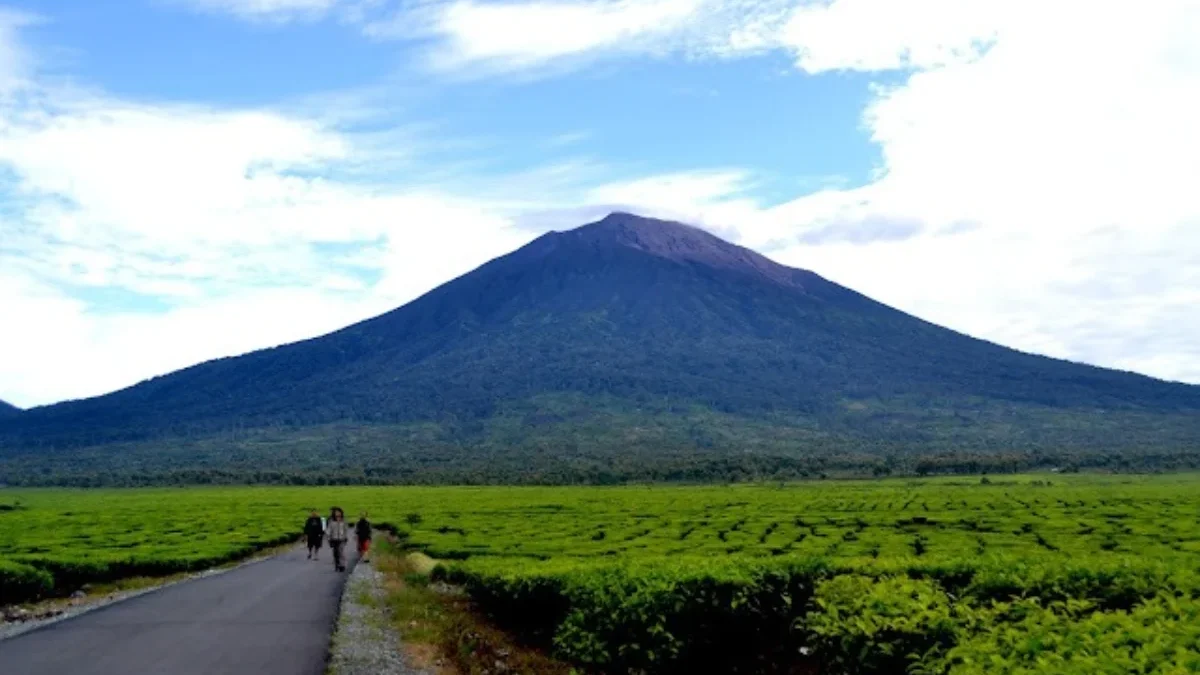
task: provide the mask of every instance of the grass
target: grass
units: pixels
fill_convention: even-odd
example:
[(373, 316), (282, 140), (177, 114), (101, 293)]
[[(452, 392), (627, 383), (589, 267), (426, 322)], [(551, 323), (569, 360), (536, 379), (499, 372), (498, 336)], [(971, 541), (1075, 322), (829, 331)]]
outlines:
[(386, 576), (387, 601), (394, 627), (402, 636), (408, 656), (419, 668), (438, 669), (441, 673), (472, 674), (497, 673), (497, 664), (502, 664), (502, 671), (538, 675), (567, 675), (575, 671), (570, 665), (551, 658), (541, 651), (520, 643), (510, 634), (489, 623), (473, 608), (469, 599), (452, 589), (431, 583), (429, 574), (437, 565), (436, 561), (420, 553), (407, 552), (391, 542), (383, 541), (380, 545), (373, 562)]

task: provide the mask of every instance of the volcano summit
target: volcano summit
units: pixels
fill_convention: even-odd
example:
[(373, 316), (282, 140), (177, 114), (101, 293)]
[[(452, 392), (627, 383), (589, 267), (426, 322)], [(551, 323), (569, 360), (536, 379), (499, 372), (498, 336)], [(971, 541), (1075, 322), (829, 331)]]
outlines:
[(1023, 353), (927, 323), (804, 270), (793, 269), (688, 225), (614, 213), (597, 223), (547, 234), (386, 314), (315, 339), (204, 363), (99, 397), (36, 408), (0, 419), (0, 470), (8, 482), (156, 482), (184, 477), (221, 480), (304, 480), (333, 471), (347, 480), (491, 482), (704, 479), (799, 475), (831, 470), (976, 470), (1071, 464), (1106, 466), (1184, 466), (1200, 460), (1200, 387)]

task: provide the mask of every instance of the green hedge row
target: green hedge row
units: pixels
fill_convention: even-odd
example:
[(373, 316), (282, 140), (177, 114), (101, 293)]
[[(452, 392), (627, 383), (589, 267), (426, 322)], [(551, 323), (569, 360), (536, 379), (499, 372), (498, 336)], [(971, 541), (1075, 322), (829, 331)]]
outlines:
[[(1067, 633), (1090, 631), (1091, 651), (1071, 652), (1064, 643), (1045, 646), (1060, 657), (1062, 673), (1090, 673), (1083, 652), (1102, 654), (1116, 662), (1138, 661), (1141, 673), (1174, 673), (1165, 650), (1173, 647), (1184, 660), (1200, 655), (1191, 618), (1199, 593), (1194, 572), (1147, 564), (1023, 564), (1012, 561), (953, 562), (897, 561), (876, 564), (814, 559), (640, 560), (610, 564), (556, 560), (548, 563), (474, 560), (437, 569), (436, 576), (464, 585), (479, 607), (504, 626), (588, 669), (614, 673), (682, 673), (703, 671), (737, 673), (793, 672), (806, 667), (834, 673), (972, 673), (985, 662), (984, 672), (1016, 672), (1045, 660), (1041, 647), (1022, 651), (995, 641), (1022, 621), (1058, 622)], [(1152, 622), (1163, 645), (1153, 652), (1120, 641), (1121, 630), (1157, 606)]]
[(250, 556), (261, 550), (296, 540), (296, 535), (288, 534), (232, 548), (223, 548), (212, 553), (183, 557), (158, 557), (153, 551), (133, 552), (127, 557), (110, 559), (98, 558), (71, 557), (60, 555), (23, 555), (10, 560), (0, 560), (0, 606), (19, 603), (56, 595), (65, 595), (88, 583), (100, 583), (141, 576), (154, 577), (201, 570)]
[(53, 577), (49, 572), (37, 568), (31, 565), (0, 559), (0, 606), (17, 603), (29, 599), (42, 597), (51, 593), (54, 585)]
[(937, 662), (943, 671), (959, 675), (990, 675), (994, 674), (1051, 675), (1069, 674), (1120, 675), (1137, 674), (1180, 675), (1200, 673), (1200, 602), (1194, 597), (1177, 597), (1163, 593), (1130, 610), (1096, 611), (1086, 603), (1072, 602), (1055, 603), (1045, 606), (1033, 599), (1025, 599), (989, 608), (992, 616), (968, 633)]

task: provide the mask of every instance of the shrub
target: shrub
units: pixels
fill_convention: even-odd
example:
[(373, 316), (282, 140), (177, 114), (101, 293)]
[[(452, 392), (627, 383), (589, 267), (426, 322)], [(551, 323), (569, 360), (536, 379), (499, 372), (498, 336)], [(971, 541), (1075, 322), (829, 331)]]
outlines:
[(848, 673), (904, 673), (911, 664), (934, 659), (954, 644), (961, 628), (962, 617), (944, 591), (930, 580), (915, 580), (903, 577), (886, 577), (878, 579), (855, 575), (846, 575), (824, 581), (817, 587), (813, 609), (804, 619), (805, 628), (812, 633), (815, 652), (829, 672)]
[(47, 572), (26, 564), (0, 559), (0, 606), (34, 600), (50, 594), (54, 587), (53, 577)]

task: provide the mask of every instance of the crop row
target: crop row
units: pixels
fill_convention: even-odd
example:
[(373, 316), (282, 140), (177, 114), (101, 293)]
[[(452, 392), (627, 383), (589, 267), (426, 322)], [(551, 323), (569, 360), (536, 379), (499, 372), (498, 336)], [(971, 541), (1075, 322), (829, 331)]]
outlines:
[(567, 488), (371, 488), (365, 487), (112, 490), (0, 490), (0, 604), (48, 593), (67, 593), (82, 583), (131, 575), (164, 574), (207, 566), (295, 536), (308, 510), (338, 504), (352, 515), (364, 509), (403, 535), (410, 544), (446, 562), (440, 573), (462, 583), (498, 622), (584, 666), (616, 672), (766, 672), (783, 665), (820, 667), (823, 672), (1056, 672), (1185, 672), (1195, 665), (1196, 572), (1200, 567), (1200, 477), (1184, 475), (1144, 477), (1076, 476), (828, 482), (750, 486)]
[(53, 595), (58, 591), (70, 591), (86, 584), (143, 576), (153, 577), (206, 569), (228, 562), (247, 557), (263, 549), (297, 540), (297, 535), (289, 533), (242, 546), (224, 546), (206, 553), (170, 556), (157, 555), (151, 552), (134, 553), (126, 557), (102, 559), (74, 558), (67, 555), (23, 556), (17, 561), (0, 559), (0, 605)]
[[(934, 672), (939, 673), (1184, 673), (1200, 665), (1199, 586), (1193, 573), (1156, 564), (1104, 566), (997, 559), (976, 562), (903, 560), (877, 561), (725, 559), (709, 559), (503, 564), (493, 560), (443, 566), (435, 574), (465, 586), (481, 608), (497, 622), (587, 668), (609, 673), (790, 672), (805, 666), (823, 672), (860, 673)], [(1035, 626), (1055, 631), (1039, 639)]]

